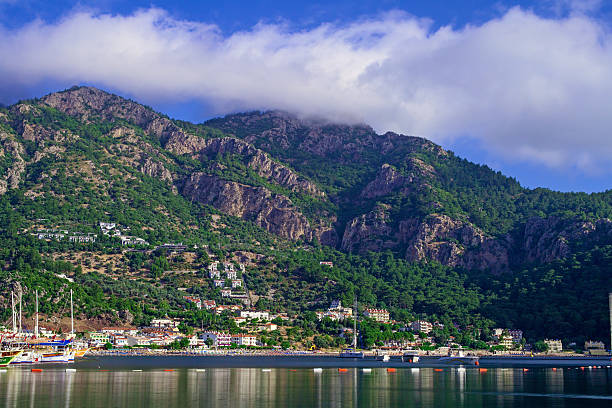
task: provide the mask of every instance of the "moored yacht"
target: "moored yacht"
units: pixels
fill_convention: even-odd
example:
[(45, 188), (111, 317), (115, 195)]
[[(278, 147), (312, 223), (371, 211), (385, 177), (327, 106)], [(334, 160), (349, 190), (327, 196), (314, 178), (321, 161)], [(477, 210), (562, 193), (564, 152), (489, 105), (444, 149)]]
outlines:
[(444, 356), (439, 358), (436, 362), (441, 363), (448, 364), (471, 365), (477, 365), (479, 360), (479, 356), (466, 356), (463, 349), (450, 349), (448, 356)]
[(5, 367), (12, 363), (16, 358), (20, 356), (23, 351), (21, 350), (11, 350), (9, 351), (0, 351), (0, 367)]

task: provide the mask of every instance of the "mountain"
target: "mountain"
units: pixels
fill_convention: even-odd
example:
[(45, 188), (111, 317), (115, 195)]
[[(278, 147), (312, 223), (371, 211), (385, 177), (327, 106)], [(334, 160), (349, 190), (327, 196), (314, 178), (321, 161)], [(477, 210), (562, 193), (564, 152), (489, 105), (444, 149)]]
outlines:
[[(366, 125), (341, 125), (278, 111), (239, 113), (197, 124), (174, 120), (136, 102), (89, 87), (76, 87), (0, 109), (0, 202), (3, 237), (7, 243), (4, 253), (5, 290), (29, 279), (30, 286), (44, 277), (49, 302), (53, 291), (68, 287), (54, 281), (61, 272), (77, 278), (84, 315), (104, 314), (111, 320), (135, 315), (137, 319), (184, 309), (181, 286), (204, 296), (221, 296), (201, 272), (211, 259), (246, 262), (249, 300), (264, 305), (309, 310), (339, 296), (349, 301), (355, 292), (366, 302), (392, 308), (398, 317), (419, 314), (445, 316), (468, 323), (526, 325), (539, 319), (526, 320), (508, 301), (531, 282), (529, 293), (563, 307), (563, 301), (542, 289), (557, 279), (566, 294), (577, 289), (567, 282), (573, 270), (570, 261), (591, 272), (581, 287), (595, 290), (589, 304), (597, 308), (612, 283), (607, 251), (612, 242), (612, 191), (590, 194), (523, 188), (516, 180), (465, 160), (425, 139), (388, 132), (380, 135)], [(153, 246), (179, 242), (196, 249), (184, 255), (127, 251), (113, 239), (100, 234), (98, 222), (114, 222)], [(98, 235), (96, 242), (82, 244), (35, 238), (38, 231), (63, 230)], [(573, 324), (531, 329), (537, 335), (562, 330), (566, 338), (585, 318), (574, 304), (560, 323)], [(585, 334), (602, 333), (605, 315), (597, 312), (598, 319)], [(545, 274), (554, 267), (565, 272), (554, 279)], [(322, 260), (334, 260), (333, 269), (318, 265)], [(141, 303), (143, 294), (153, 302), (149, 310)]]

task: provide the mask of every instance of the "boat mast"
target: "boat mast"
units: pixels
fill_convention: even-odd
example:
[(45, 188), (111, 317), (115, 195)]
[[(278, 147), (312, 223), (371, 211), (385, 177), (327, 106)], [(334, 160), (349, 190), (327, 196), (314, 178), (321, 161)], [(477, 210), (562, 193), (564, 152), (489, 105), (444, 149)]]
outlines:
[(357, 320), (358, 316), (357, 305), (357, 299), (355, 295), (354, 302), (354, 321), (353, 340), (353, 345), (354, 349), (357, 349)]
[(11, 295), (12, 311), (12, 319), (13, 333), (16, 333), (17, 331), (16, 320), (15, 301), (14, 297), (14, 293), (15, 292), (11, 291)]
[(39, 325), (38, 306), (38, 291), (36, 290), (36, 312), (35, 331), (35, 337), (38, 338), (39, 334)]
[(610, 349), (612, 355), (612, 292), (610, 293), (609, 294), (609, 304), (610, 330), (610, 338), (611, 342)]
[(23, 332), (22, 331), (22, 297), (23, 295), (22, 290), (20, 290), (19, 295), (19, 333)]
[(73, 293), (71, 288), (70, 292), (71, 310), (71, 335), (75, 334), (74, 333), (74, 329), (73, 312)]

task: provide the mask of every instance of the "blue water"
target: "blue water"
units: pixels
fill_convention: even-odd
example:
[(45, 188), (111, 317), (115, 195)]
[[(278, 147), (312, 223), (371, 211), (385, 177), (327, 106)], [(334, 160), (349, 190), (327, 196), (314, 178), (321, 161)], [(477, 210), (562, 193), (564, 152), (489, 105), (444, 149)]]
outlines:
[[(89, 358), (72, 366), (77, 372), (66, 372), (67, 365), (45, 366), (42, 372), (31, 372), (29, 367), (10, 367), (0, 374), (0, 405), (8, 407), (247, 407), (533, 407), (612, 407), (612, 368), (553, 367), (549, 364), (533, 365), (526, 371), (521, 367), (470, 367), (460, 370), (456, 367), (397, 365), (396, 372), (390, 372), (378, 362), (368, 362), (375, 366), (365, 373), (357, 361), (334, 359), (302, 359), (309, 367), (298, 367), (299, 359), (267, 357), (263, 358), (191, 358), (187, 357), (111, 358)], [(257, 367), (243, 368), (226, 366), (248, 362)], [(345, 372), (338, 372), (339, 364), (347, 367)], [(317, 364), (323, 368), (317, 373), (312, 367)]]

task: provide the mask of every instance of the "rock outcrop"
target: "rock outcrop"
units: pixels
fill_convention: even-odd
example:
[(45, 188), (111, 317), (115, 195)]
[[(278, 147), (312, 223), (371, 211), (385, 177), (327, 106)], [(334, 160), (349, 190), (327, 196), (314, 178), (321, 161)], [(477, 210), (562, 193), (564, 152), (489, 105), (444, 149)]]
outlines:
[(247, 220), (252, 221), (266, 230), (282, 237), (294, 240), (312, 240), (315, 236), (323, 243), (329, 242), (333, 237), (333, 229), (323, 227), (312, 227), (307, 219), (291, 202), (287, 197), (273, 193), (263, 187), (248, 186), (201, 173), (195, 173), (188, 179), (183, 188), (182, 193), (186, 196), (205, 204), (211, 205), (227, 214)]
[(293, 191), (300, 191), (318, 197), (325, 197), (325, 193), (318, 188), (314, 183), (299, 176), (286, 166), (273, 160), (261, 150), (242, 140), (230, 137), (207, 139), (192, 135), (188, 135), (184, 134), (176, 134), (167, 141), (165, 148), (177, 154), (194, 154), (205, 155), (211, 158), (218, 154), (234, 154), (242, 157), (243, 162), (260, 176), (271, 182), (278, 184)]
[(521, 250), (524, 254), (524, 260), (531, 263), (536, 262), (550, 262), (554, 260), (566, 257), (571, 251), (570, 243), (597, 236), (611, 238), (612, 236), (612, 221), (608, 219), (601, 219), (595, 222), (591, 221), (586, 221), (564, 220), (558, 217), (550, 217), (546, 218), (534, 217), (527, 221), (525, 225), (522, 240)]
[(360, 215), (349, 222), (346, 226), (341, 243), (341, 249), (345, 251), (353, 252), (378, 251), (389, 248), (395, 247), (398, 243), (394, 240), (392, 228), (389, 224), (388, 205), (380, 204), (373, 211)]
[(409, 158), (407, 161), (407, 176), (403, 175), (390, 164), (383, 164), (379, 170), (376, 176), (361, 192), (361, 197), (368, 199), (385, 196), (395, 191), (408, 194), (414, 191), (430, 187), (428, 181), (435, 176), (435, 171), (433, 167), (416, 158)]

